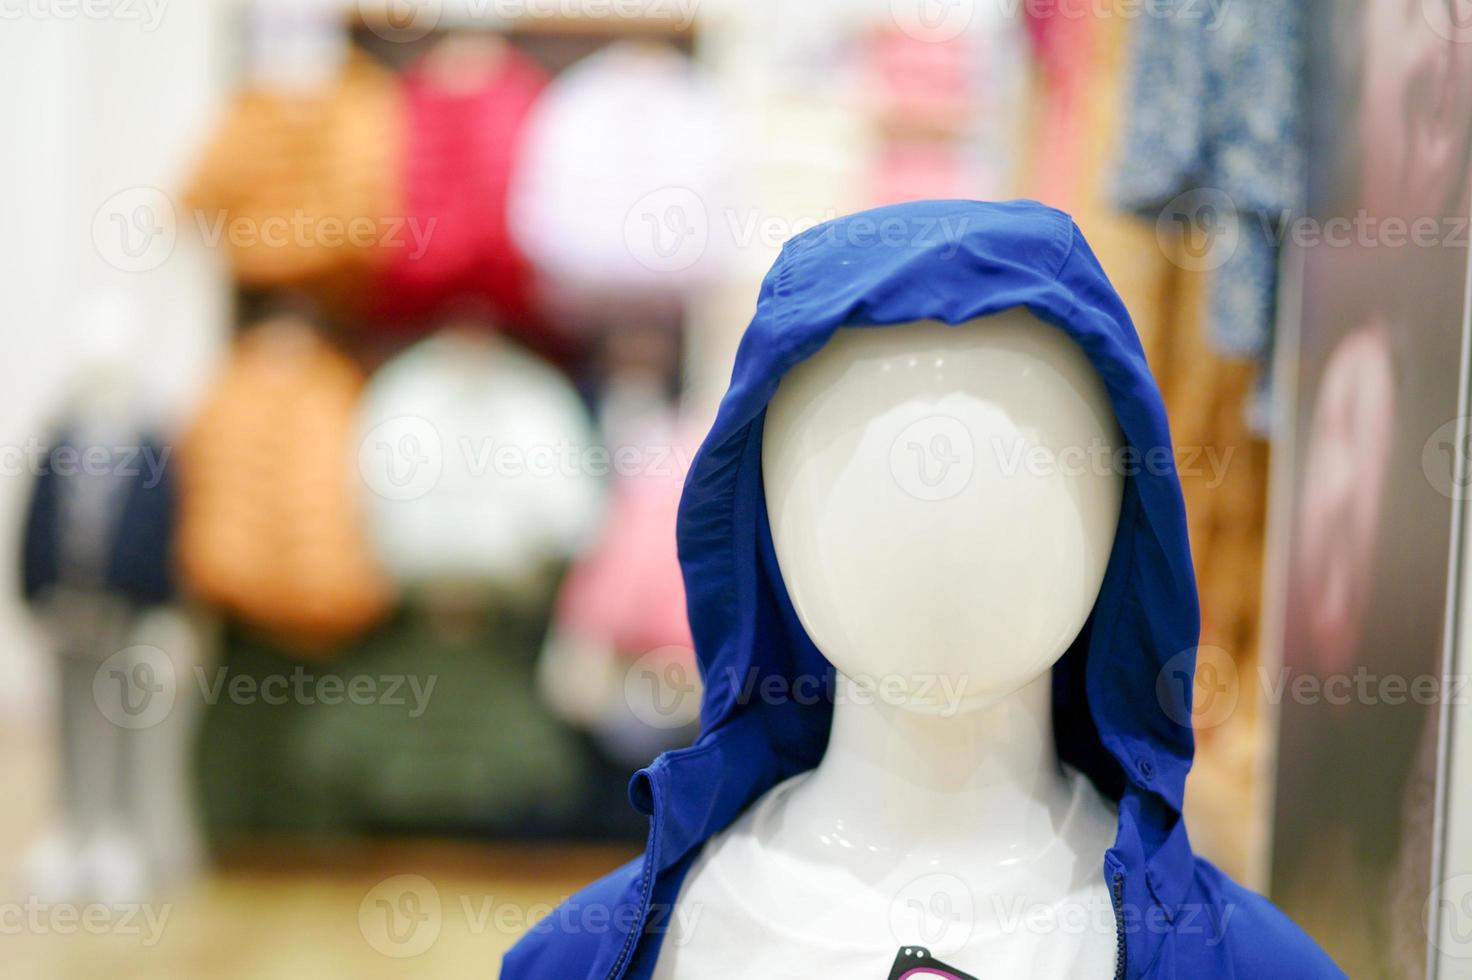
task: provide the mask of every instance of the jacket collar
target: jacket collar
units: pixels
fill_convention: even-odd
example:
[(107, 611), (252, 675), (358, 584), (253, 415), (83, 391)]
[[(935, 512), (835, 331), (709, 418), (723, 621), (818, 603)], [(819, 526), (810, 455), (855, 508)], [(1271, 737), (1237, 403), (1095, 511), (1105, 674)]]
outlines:
[[(750, 759), (781, 759), (760, 721), (749, 715), (738, 718), (693, 746), (663, 754), (631, 779), (629, 791), (632, 804), (652, 820), (644, 874), (651, 879), (645, 897), (662, 881), (662, 891), (674, 896), (695, 852), (704, 842), (727, 827), (768, 789), (807, 767), (751, 766)], [(1150, 787), (1140, 770), (1149, 766), (1132, 768), (1120, 803), (1116, 845), (1107, 852), (1101, 871), (1111, 885), (1114, 872), (1120, 873), (1129, 977), (1141, 976), (1157, 956), (1167, 928), (1176, 918), (1190, 885), (1194, 861), (1184, 823), (1177, 811)], [(592, 976), (605, 977), (611, 963), (602, 964)]]

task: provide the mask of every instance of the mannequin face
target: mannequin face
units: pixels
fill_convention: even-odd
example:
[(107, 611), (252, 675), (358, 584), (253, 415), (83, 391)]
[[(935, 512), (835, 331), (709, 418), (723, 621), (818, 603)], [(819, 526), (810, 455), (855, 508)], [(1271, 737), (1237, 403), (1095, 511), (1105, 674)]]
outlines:
[(890, 701), (921, 711), (951, 711), (988, 704), (1019, 689), (1049, 669), (1079, 632), (1095, 602), (1115, 535), (1124, 480), (1113, 451), (1121, 441), (1104, 385), (1075, 342), (1020, 308), (955, 327), (934, 323), (840, 330), (824, 348), (785, 377), (766, 414), (763, 451), (764, 485), (775, 551), (790, 598), (810, 638), (839, 671)]

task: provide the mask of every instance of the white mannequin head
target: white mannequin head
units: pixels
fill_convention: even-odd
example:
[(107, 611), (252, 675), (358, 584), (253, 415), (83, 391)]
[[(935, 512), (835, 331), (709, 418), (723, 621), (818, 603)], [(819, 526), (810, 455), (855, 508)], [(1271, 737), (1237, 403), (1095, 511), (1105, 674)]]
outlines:
[(789, 596), (808, 636), (841, 673), (856, 681), (881, 683), (883, 695), (918, 711), (980, 707), (1012, 694), (1048, 671), (1077, 635), (1095, 603), (1114, 540), (1124, 482), (1113, 455), (1121, 440), (1104, 384), (1075, 341), (1019, 308), (954, 327), (934, 322), (840, 330), (823, 349), (785, 376), (766, 413), (762, 472), (774, 547)]

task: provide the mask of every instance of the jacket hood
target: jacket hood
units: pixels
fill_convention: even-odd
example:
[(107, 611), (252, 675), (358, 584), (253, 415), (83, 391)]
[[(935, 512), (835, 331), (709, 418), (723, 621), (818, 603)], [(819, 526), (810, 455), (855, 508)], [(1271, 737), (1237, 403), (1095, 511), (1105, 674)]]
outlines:
[[(1085, 626), (1054, 670), (1055, 725), (1060, 754), (1125, 809), (1138, 810), (1139, 856), (1150, 860), (1174, 837), (1186, 848), (1179, 815), (1193, 748), (1188, 699), (1200, 622), (1182, 500), (1163, 404), (1128, 313), (1073, 221), (1066, 214), (1033, 202), (926, 201), (869, 210), (814, 227), (788, 241), (762, 285), (754, 316), (739, 347), (729, 389), (688, 475), (679, 511), (678, 538), (694, 642), (703, 678), (702, 733), (693, 748), (669, 754), (636, 776), (630, 792), (637, 806), (672, 817), (658, 864), (673, 864), (779, 780), (817, 765), (825, 748), (832, 710), (830, 697), (797, 697), (799, 679), (831, 678), (832, 669), (802, 629), (783, 585), (768, 528), (761, 467), (764, 412), (785, 372), (823, 347), (836, 330), (933, 319), (955, 325), (1017, 306), (1062, 329), (1079, 344), (1104, 381), (1122, 432), (1127, 473), (1118, 530), (1098, 600)], [(764, 683), (795, 696), (758, 697)]]
[[(592, 980), (647, 980), (655, 968), (665, 924), (700, 846), (780, 780), (817, 765), (825, 751), (832, 710), (827, 694), (832, 670), (805, 634), (784, 589), (768, 529), (760, 462), (764, 412), (784, 373), (822, 347), (837, 329), (937, 319), (953, 325), (1020, 305), (1077, 341), (1104, 381), (1123, 435), (1125, 483), (1117, 534), (1096, 605), (1077, 639), (1054, 668), (1055, 729), (1060, 755), (1119, 803), (1116, 839), (1102, 860), (1120, 934), (1120, 977), (1297, 978), (1344, 976), (1284, 915), (1192, 854), (1180, 810), (1193, 749), (1189, 711), (1199, 614), (1181, 497), (1163, 406), (1127, 313), (1071, 218), (1039, 204), (935, 201), (872, 210), (817, 226), (789, 241), (764, 281), (754, 317), (738, 351), (729, 391), (687, 477), (678, 519), (678, 543), (695, 646), (705, 681), (701, 735), (691, 747), (666, 753), (634, 777), (630, 799), (652, 819), (645, 855), (591, 884), (522, 938), (505, 959), (505, 980), (582, 977)], [(627, 928), (568, 927), (587, 908), (609, 914)]]

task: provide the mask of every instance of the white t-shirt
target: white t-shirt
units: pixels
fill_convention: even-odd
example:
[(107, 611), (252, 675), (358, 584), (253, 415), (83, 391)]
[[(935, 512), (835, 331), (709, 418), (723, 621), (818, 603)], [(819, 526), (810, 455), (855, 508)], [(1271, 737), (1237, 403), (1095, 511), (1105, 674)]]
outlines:
[[(748, 977), (763, 980), (807, 980), (818, 977), (885, 980), (902, 946), (922, 946), (947, 965), (978, 977), (1068, 978), (1074, 980), (1109, 980), (1115, 975), (1117, 944), (1115, 917), (1103, 871), (1103, 854), (1113, 843), (1117, 825), (1115, 810), (1083, 776), (1069, 770), (1073, 800), (1051, 848), (1073, 845), (1078, 854), (1098, 854), (1098, 874), (1085, 876), (1070, 894), (1042, 903), (991, 881), (985, 894), (950, 873), (899, 870), (894, 880), (876, 888), (858, 880), (843, 893), (801, 904), (801, 918), (776, 912), (768, 897), (733, 886), (736, 880), (751, 880), (750, 868), (787, 860), (762, 850), (760, 829), (787, 794), (810, 774), (799, 775), (773, 788), (725, 831), (708, 841), (683, 884), (653, 975), (654, 980), (705, 980)], [(798, 890), (800, 867), (762, 869), (767, 880), (791, 880)]]
[(506, 339), (453, 328), (420, 341), (381, 367), (370, 380), (359, 407), (360, 439), (356, 463), (368, 525), (379, 559), (398, 583), (411, 587), (448, 581), (514, 587), (549, 562), (561, 561), (582, 547), (601, 513), (603, 486), (590, 467), (578, 464), (595, 441), (591, 422), (574, 387), (555, 368)]

